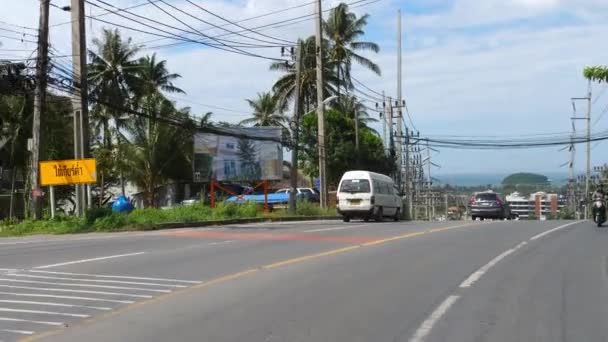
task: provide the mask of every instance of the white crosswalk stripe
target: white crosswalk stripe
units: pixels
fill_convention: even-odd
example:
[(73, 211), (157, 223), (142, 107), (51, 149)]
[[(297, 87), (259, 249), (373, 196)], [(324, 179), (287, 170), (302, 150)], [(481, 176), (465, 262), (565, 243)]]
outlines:
[(131, 304), (192, 286), (201, 283), (201, 281), (124, 275), (114, 275), (59, 272), (36, 269), (27, 270), (6, 268), (0, 270), (0, 341), (13, 341), (17, 338), (35, 334), (55, 326), (62, 326)]

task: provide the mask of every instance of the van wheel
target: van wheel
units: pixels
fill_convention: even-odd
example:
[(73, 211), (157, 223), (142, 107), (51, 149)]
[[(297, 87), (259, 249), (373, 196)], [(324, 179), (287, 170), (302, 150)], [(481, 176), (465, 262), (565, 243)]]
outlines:
[(364, 222), (369, 222), (370, 218), (369, 216), (365, 216), (363, 219)]
[(375, 220), (377, 222), (382, 222), (384, 217), (383, 216), (383, 208), (381, 207), (379, 207), (376, 215)]
[(400, 209), (398, 208), (396, 211), (394, 218), (393, 218), (395, 222), (399, 222), (401, 217)]
[(350, 222), (350, 217), (346, 216), (343, 217), (343, 222)]

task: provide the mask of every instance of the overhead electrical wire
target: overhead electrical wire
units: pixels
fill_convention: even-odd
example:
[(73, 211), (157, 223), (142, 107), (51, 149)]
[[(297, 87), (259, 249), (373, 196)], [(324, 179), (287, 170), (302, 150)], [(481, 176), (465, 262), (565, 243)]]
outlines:
[[(99, 14), (90, 16), (90, 17), (94, 18), (103, 16), (111, 14), (118, 12), (137, 8), (149, 5), (149, 4), (146, 0), (146, 2), (127, 7), (118, 9), (119, 10), (112, 11), (108, 11), (104, 13)], [(63, 22), (56, 24), (50, 25), (49, 27), (51, 28), (65, 25), (73, 23), (73, 19), (69, 21)], [(155, 2), (161, 1), (159, 0), (151, 0)]]
[(9, 39), (13, 40), (20, 41), (23, 43), (32, 43), (37, 44), (37, 42), (35, 41), (28, 40), (23, 38), (19, 38), (13, 37), (8, 36), (0, 35), (0, 38)]
[(0, 24), (2, 24), (18, 28), (30, 30), (37, 32), (38, 32), (38, 29), (36, 28), (24, 26), (14, 24), (3, 21), (0, 21)]
[[(242, 44), (242, 46), (250, 45), (252, 47), (281, 47), (285, 45), (277, 45), (277, 42), (261, 40), (242, 35), (241, 36), (245, 38), (260, 42), (274, 45), (262, 45), (243, 42), (223, 39), (214, 39), (210, 36), (203, 33), (199, 30), (186, 23), (158, 5), (156, 4), (152, 4), (157, 8), (174, 19), (179, 22), (183, 25), (197, 32), (201, 36), (209, 39), (216, 40), (220, 40), (228, 42), (234, 44)], [(212, 24), (205, 21), (199, 18), (172, 5), (167, 3), (163, 0), (159, 0), (168, 6), (176, 10), (193, 18), (208, 24)], [(231, 47), (235, 47), (235, 45), (231, 45)]]
[[(190, 0), (185, 1), (205, 12), (221, 20), (245, 30), (252, 33), (268, 38), (290, 44), (297, 44), (293, 41), (291, 41), (280, 38), (275, 37), (258, 32), (250, 28), (245, 27), (235, 22), (229, 20), (213, 12), (208, 10), (201, 6), (195, 3)], [(166, 4), (165, 0), (161, 0), (162, 2)]]

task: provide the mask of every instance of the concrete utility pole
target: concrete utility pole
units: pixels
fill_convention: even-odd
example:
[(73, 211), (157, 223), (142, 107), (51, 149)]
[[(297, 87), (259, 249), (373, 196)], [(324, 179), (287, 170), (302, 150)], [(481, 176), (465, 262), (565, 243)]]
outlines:
[(382, 95), (382, 111), (383, 135), (383, 139), (385, 151), (387, 155), (389, 150), (388, 147), (389, 143), (387, 137), (387, 119), (386, 100), (385, 93), (383, 90)]
[(446, 221), (448, 221), (449, 207), (448, 208), (449, 202), (448, 204), (449, 200), (447, 192), (445, 195), (445, 215)]
[(587, 118), (587, 130), (586, 155), (587, 153), (586, 162), (586, 170), (585, 193), (585, 197), (587, 205), (585, 212), (585, 219), (588, 219), (589, 212), (590, 203), (589, 199), (590, 193), (590, 188), (591, 166), (591, 114), (592, 98), (591, 79), (588, 82), (588, 94), (587, 99), (588, 103)]
[(431, 169), (432, 165), (431, 158), (431, 153), (430, 147), (428, 142), (428, 140), (426, 144), (427, 156), (428, 159), (427, 162), (428, 182), (427, 187), (428, 191), (427, 198), (427, 205), (428, 221), (432, 221), (431, 211), (432, 203), (432, 182)]
[[(76, 90), (73, 96), (74, 124), (74, 155), (75, 159), (80, 159), (89, 157), (89, 138), (88, 101), (86, 61), (86, 30), (84, 0), (71, 0), (72, 38), (73, 70), (74, 77), (73, 83)], [(76, 185), (76, 211), (80, 216), (84, 215), (88, 204), (90, 207), (91, 201), (90, 185)]]
[(290, 179), (291, 191), (289, 197), (289, 213), (293, 216), (296, 212), (296, 197), (298, 182), (298, 160), (299, 144), (298, 146), (299, 136), (300, 110), (300, 89), (302, 42), (298, 40), (298, 44), (296, 48), (295, 61), (296, 74), (295, 95), (292, 134), (293, 143)]
[(324, 82), (323, 77), (323, 57), (322, 34), (322, 7), (321, 0), (316, 0), (316, 9), (317, 17), (315, 22), (316, 36), (316, 68), (317, 100), (318, 131), (319, 167), (320, 193), (320, 204), (321, 208), (328, 208), (328, 190), (326, 170), (325, 130), (324, 106), (323, 99), (324, 101), (323, 86)]
[(30, 179), (32, 194), (31, 206), (33, 218), (39, 220), (42, 216), (42, 193), (39, 183), (39, 163), (41, 156), (41, 119), (46, 113), (46, 95), (48, 62), (48, 57), (49, 13), (50, 0), (40, 0), (40, 11), (38, 35), (38, 49), (36, 73), (36, 83), (33, 118), (31, 146), (31, 168)]
[[(388, 145), (389, 157), (390, 155), (390, 151), (394, 150), (395, 146), (394, 147), (393, 115), (392, 99), (390, 96), (387, 98), (388, 104), (387, 108), (388, 112), (388, 118), (389, 140)], [(398, 168), (397, 172), (400, 172), (400, 166), (398, 166)]]

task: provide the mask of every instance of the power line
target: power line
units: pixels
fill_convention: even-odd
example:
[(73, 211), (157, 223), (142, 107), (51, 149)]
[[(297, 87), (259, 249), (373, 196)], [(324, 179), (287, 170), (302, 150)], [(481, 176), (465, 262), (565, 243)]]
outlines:
[[(276, 22), (262, 25), (255, 27), (250, 28), (250, 29), (258, 31), (277, 28), (289, 26), (300, 23), (312, 20), (316, 18), (316, 14), (309, 14), (283, 20)], [(355, 8), (364, 6), (381, 1), (383, 0), (357, 0), (350, 3), (345, 3), (348, 5), (361, 4), (358, 6), (354, 6), (350, 8)], [(174, 46), (180, 44), (189, 44), (193, 42), (183, 42), (181, 43), (175, 43), (164, 45), (157, 46), (157, 48), (161, 48), (165, 47)], [(220, 38), (230, 36), (234, 33), (226, 33), (213, 36), (213, 38)], [(145, 44), (156, 41), (163, 39), (157, 39), (155, 40), (145, 41), (139, 44)], [(323, 12), (328, 12), (336, 7), (332, 7), (327, 9), (323, 10)], [(236, 31), (234, 34), (238, 34), (240, 33), (247, 32), (247, 30)]]
[(251, 112), (248, 112), (239, 110), (231, 109), (219, 106), (202, 103), (169, 95), (164, 95), (167, 97), (175, 100), (193, 104), (205, 107), (222, 110), (241, 114), (251, 114)]
[(0, 24), (2, 24), (10, 26), (19, 28), (24, 29), (30, 30), (38, 32), (38, 30), (39, 29), (30, 27), (18, 25), (10, 23), (4, 21), (0, 21)]
[[(90, 16), (94, 18), (107, 15), (126, 10), (133, 9), (149, 5), (149, 4), (146, 0), (146, 2), (127, 7), (119, 9), (115, 11), (110, 11), (106, 10), (107, 12), (96, 15)], [(50, 26), (50, 28), (61, 26), (73, 23), (73, 21), (67, 21), (61, 23), (55, 24)], [(152, 0), (155, 2), (161, 1), (159, 0)]]
[(379, 96), (384, 96), (383, 94), (370, 88), (362, 82), (353, 76), (351, 76), (351, 79), (355, 81), (355, 82), (369, 91)]
[[(240, 28), (261, 36), (275, 40), (285, 42), (291, 44), (295, 44), (295, 42), (279, 38), (264, 34), (243, 26), (235, 22), (233, 22), (221, 16), (214, 13), (195, 3), (190, 0), (186, 0), (187, 2), (205, 12), (212, 15), (213, 16), (230, 24), (234, 25)], [(165, 0), (160, 0), (162, 1), (166, 4)]]
[[(156, 4), (152, 4), (157, 8), (174, 19), (179, 22), (183, 25), (197, 32), (199, 35), (209, 39), (218, 41), (221, 39), (214, 39), (213, 37), (206, 35), (199, 30), (186, 23)], [(249, 37), (244, 35), (239, 35), (245, 38), (264, 43), (275, 44), (262, 46), (254, 44), (241, 42), (222, 39), (221, 40), (232, 43), (241, 44), (247, 44), (253, 47), (282, 47), (275, 42), (262, 40), (254, 38)], [(207, 24), (214, 25), (195, 16), (183, 10), (168, 3), (163, 0), (159, 0), (166, 5), (174, 9), (195, 19)], [(235, 47), (234, 44), (230, 46)], [(232, 31), (227, 30), (231, 33)]]
[(0, 27), (0, 31), (2, 31), (14, 33), (24, 36), (29, 36), (35, 38), (39, 37), (38, 36), (34, 34), (24, 33), (26, 32), (21, 32), (14, 30), (4, 28)]
[(12, 40), (21, 41), (23, 43), (32, 43), (36, 44), (38, 42), (21, 38), (17, 38), (13, 37), (0, 35), (0, 38), (10, 39)]

